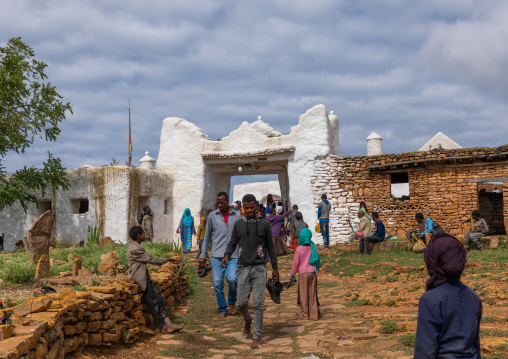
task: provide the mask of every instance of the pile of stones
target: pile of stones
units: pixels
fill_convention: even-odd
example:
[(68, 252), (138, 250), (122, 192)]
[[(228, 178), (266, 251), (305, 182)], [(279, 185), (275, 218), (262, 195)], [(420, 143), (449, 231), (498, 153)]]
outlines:
[[(154, 333), (148, 328), (153, 326), (153, 320), (142, 296), (139, 286), (129, 279), (117, 279), (108, 284), (97, 286), (88, 286), (84, 291), (66, 290), (32, 298), (17, 306), (0, 310), (0, 317), (9, 317), (12, 323), (0, 325), (0, 359), (33, 358), (62, 358), (67, 354), (80, 350), (87, 345), (110, 345), (110, 343), (126, 343), (136, 341), (141, 333)], [(179, 272), (175, 264), (167, 263), (161, 267), (161, 272), (151, 274), (154, 285), (163, 297), (167, 306), (172, 307), (178, 304), (188, 289), (187, 276)]]

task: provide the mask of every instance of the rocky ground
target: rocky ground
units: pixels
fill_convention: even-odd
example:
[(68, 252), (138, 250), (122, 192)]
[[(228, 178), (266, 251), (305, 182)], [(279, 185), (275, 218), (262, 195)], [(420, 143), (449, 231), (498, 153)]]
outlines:
[[(319, 297), (324, 315), (319, 321), (304, 321), (299, 319), (300, 310), (296, 305), (296, 288), (292, 287), (282, 293), (282, 302), (279, 306), (266, 297), (262, 346), (258, 349), (250, 348), (251, 338), (246, 338), (241, 334), (242, 320), (239, 315), (229, 316), (224, 320), (216, 319), (217, 311), (215, 298), (210, 275), (203, 279), (194, 277), (193, 292), (182, 308), (172, 314), (172, 321), (186, 324), (181, 333), (151, 337), (130, 346), (94, 347), (85, 348), (83, 355), (95, 358), (145, 358), (149, 357), (170, 358), (304, 358), (313, 355), (320, 358), (412, 358), (416, 325), (418, 300), (423, 293), (427, 276), (423, 264), (423, 256), (406, 251), (376, 253), (368, 257), (342, 252), (336, 249), (321, 250), (323, 268), (319, 277)], [(469, 262), (463, 281), (477, 292), (483, 300), (484, 312), (481, 333), (481, 342), (484, 358), (508, 358), (508, 251), (503, 249), (471, 253), (468, 257)], [(292, 255), (279, 258), (282, 280), (288, 279)], [(195, 269), (196, 264), (191, 253), (189, 260)]]

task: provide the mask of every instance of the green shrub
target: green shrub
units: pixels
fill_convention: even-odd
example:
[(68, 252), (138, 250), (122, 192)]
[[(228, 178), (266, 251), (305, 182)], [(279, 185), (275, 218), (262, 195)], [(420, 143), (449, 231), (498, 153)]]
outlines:
[(386, 306), (391, 306), (395, 305), (396, 301), (394, 300), (389, 300), (386, 304), (388, 305)]
[(25, 284), (29, 283), (33, 281), (35, 277), (36, 266), (30, 263), (16, 262), (12, 262), (5, 266), (4, 278), (5, 282), (13, 284)]
[(414, 347), (415, 345), (415, 340), (416, 334), (414, 333), (408, 333), (403, 336), (402, 335), (401, 341), (404, 345), (410, 347)]
[(98, 226), (100, 227), (92, 226), (88, 225), (87, 236), (87, 241), (86, 246), (89, 247), (93, 247), (98, 246), (100, 239), (100, 235), (102, 227), (102, 223)]
[(382, 327), (382, 328), (381, 332), (384, 334), (390, 334), (400, 329), (397, 324), (394, 320), (386, 320), (382, 322), (381, 321)]

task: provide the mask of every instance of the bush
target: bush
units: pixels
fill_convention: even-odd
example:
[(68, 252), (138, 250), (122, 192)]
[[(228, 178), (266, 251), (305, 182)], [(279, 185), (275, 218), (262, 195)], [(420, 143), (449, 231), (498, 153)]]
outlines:
[(36, 266), (29, 263), (15, 262), (13, 263), (9, 263), (5, 268), (4, 280), (8, 283), (17, 284), (24, 284), (32, 282), (35, 278)]
[(414, 347), (415, 345), (415, 340), (416, 334), (414, 333), (408, 333), (403, 336), (402, 336), (401, 340), (404, 345), (410, 347)]
[(400, 329), (397, 324), (394, 320), (386, 320), (382, 322), (381, 321), (382, 327), (382, 328), (381, 332), (384, 334), (390, 334)]

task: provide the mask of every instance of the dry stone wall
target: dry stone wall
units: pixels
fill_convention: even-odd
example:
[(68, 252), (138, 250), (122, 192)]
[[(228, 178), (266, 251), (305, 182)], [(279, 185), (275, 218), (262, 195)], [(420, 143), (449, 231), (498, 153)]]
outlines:
[[(136, 341), (141, 333), (153, 333), (149, 328), (153, 321), (138, 285), (130, 280), (118, 279), (110, 284), (86, 287), (86, 291), (69, 290), (30, 299), (13, 308), (0, 310), (0, 317), (10, 315), (13, 323), (9, 325), (0, 325), (0, 359), (15, 359), (20, 357), (38, 359), (46, 358), (50, 359), (63, 358), (66, 354), (78, 351), (87, 345), (108, 345), (118, 343)], [(175, 264), (167, 263), (161, 269), (161, 273), (151, 273), (152, 282), (164, 299), (167, 307), (174, 307), (188, 291), (187, 275), (177, 276)]]
[[(312, 180), (315, 207), (320, 202), (322, 193), (326, 193), (332, 205), (332, 212), (330, 218), (330, 243), (342, 242), (350, 235), (351, 229), (346, 220), (355, 218), (361, 201), (365, 201), (370, 212), (378, 210), (389, 235), (395, 235), (397, 231), (415, 228), (414, 213), (420, 212), (436, 221), (448, 232), (460, 238), (471, 227), (470, 215), (471, 211), (479, 208), (478, 189), (484, 179), (503, 178), (505, 188), (508, 183), (508, 145), (493, 149), (487, 148), (478, 148), (454, 150), (438, 150), (423, 152), (374, 156), (339, 156), (331, 155), (316, 160), (314, 164), (315, 171)], [(410, 200), (394, 200), (391, 196), (391, 175), (395, 172), (408, 174), (410, 193)], [(508, 196), (504, 196), (502, 214), (506, 229), (508, 227)], [(308, 223), (316, 223), (311, 219), (306, 219)]]

